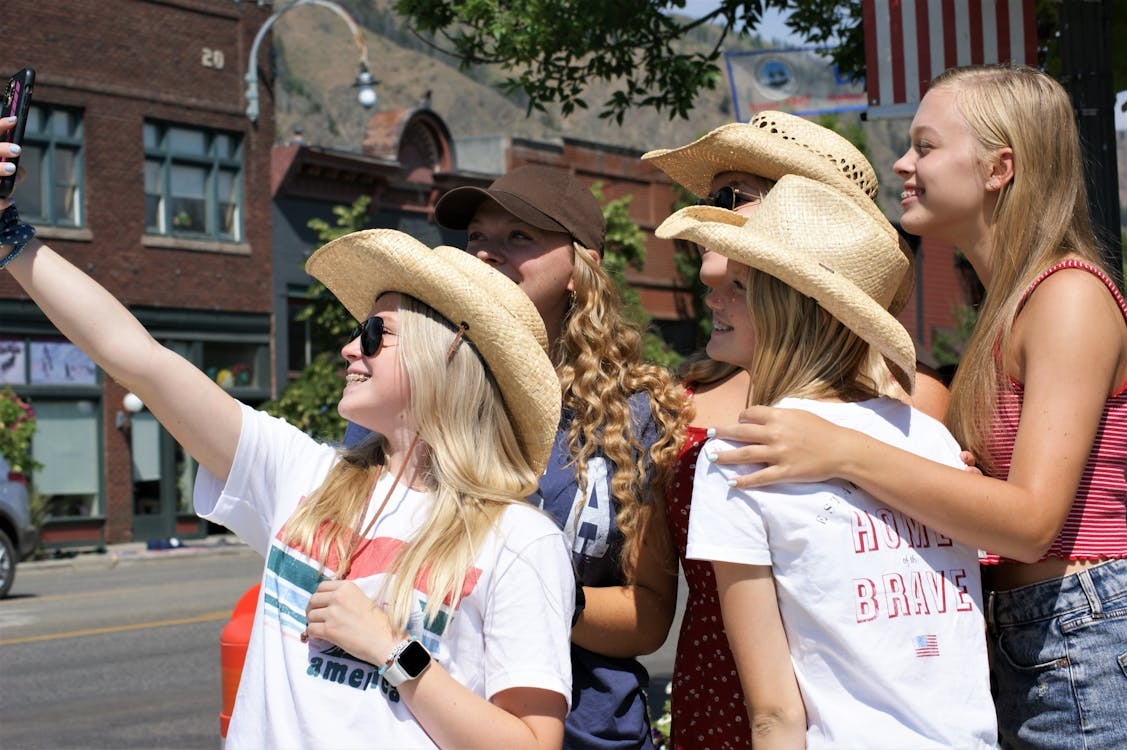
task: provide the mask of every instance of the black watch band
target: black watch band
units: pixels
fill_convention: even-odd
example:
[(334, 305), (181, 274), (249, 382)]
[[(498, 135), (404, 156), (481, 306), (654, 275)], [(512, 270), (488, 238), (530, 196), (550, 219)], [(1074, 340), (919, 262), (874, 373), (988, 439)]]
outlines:
[(585, 608), (586, 599), (583, 584), (578, 580), (576, 580), (575, 587), (575, 602), (572, 620), (572, 627), (574, 628)]

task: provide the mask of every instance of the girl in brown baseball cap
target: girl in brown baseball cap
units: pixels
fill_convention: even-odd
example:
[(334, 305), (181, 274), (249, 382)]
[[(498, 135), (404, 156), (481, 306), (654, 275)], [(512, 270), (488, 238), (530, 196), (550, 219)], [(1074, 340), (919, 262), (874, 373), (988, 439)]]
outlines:
[(436, 204), (435, 217), (442, 227), (467, 230), (467, 250), (518, 283), (539, 309), (547, 329), (562, 391), (563, 415), (547, 470), (540, 480), (539, 504), (557, 519), (570, 539), (579, 589), (586, 601), (572, 631), (573, 699), (566, 725), (565, 747), (652, 748), (645, 696), (649, 677), (636, 658), (659, 648), (666, 638), (674, 613), (676, 597), (676, 558), (668, 541), (661, 501), (667, 471), (676, 457), (683, 433), (683, 394), (666, 369), (643, 362), (640, 332), (623, 318), (619, 294), (600, 264), (604, 240), (603, 211), (587, 186), (572, 173), (542, 166), (526, 166), (509, 172), (484, 189), (465, 186), (449, 192)]

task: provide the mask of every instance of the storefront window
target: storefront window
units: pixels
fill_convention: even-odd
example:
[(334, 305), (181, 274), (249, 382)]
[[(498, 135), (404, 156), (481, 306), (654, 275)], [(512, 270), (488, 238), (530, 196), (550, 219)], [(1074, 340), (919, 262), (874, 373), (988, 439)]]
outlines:
[(253, 389), (269, 389), (269, 349), (266, 345), (250, 343), (204, 342), (202, 352), (202, 368), (209, 377), (227, 390), (246, 388)]
[(93, 361), (74, 345), (68, 342), (31, 340), (29, 350), (29, 382), (34, 385), (97, 385), (97, 368)]
[(34, 487), (44, 498), (49, 518), (83, 517), (101, 515), (103, 511), (99, 503), (99, 468), (101, 451), (97, 401), (91, 399), (49, 400), (36, 398), (33, 404), (36, 412), (37, 428), (32, 443), (33, 454), (42, 467), (34, 473)]
[(161, 495), (160, 488), (161, 470), (160, 449), (161, 443), (159, 422), (147, 411), (134, 414), (131, 419), (131, 453), (134, 513), (140, 515), (150, 515), (159, 513), (161, 509)]
[[(178, 443), (163, 435), (161, 427), (151, 413), (144, 411), (132, 415), (130, 433), (134, 512), (135, 516), (160, 514), (166, 512), (165, 493), (173, 493), (171, 504), (176, 515), (190, 515), (194, 513), (192, 499), (197, 465)], [(172, 472), (171, 481), (166, 482), (165, 472)]]
[(0, 338), (0, 384), (23, 385), (27, 384), (27, 344), (24, 339)]

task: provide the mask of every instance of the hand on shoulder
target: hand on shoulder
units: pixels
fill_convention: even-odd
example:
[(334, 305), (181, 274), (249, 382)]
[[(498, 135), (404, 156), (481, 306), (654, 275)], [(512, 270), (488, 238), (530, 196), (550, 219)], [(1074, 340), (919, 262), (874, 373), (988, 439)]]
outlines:
[(839, 475), (839, 456), (844, 455), (845, 440), (855, 432), (837, 426), (805, 410), (758, 406), (753, 406), (741, 412), (738, 424), (719, 426), (710, 431), (710, 436), (746, 444), (741, 447), (715, 454), (715, 462), (721, 465), (738, 464), (764, 464), (768, 466), (750, 475), (737, 478), (736, 486), (742, 488), (758, 487), (784, 481), (801, 482), (819, 482)]

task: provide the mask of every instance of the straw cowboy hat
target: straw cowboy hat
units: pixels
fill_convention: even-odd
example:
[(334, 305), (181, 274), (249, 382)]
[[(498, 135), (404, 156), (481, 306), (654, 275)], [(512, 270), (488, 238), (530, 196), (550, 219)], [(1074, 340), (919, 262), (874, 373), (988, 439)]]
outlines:
[(559, 379), (546, 352), (548, 343), (543, 321), (530, 299), (516, 284), (475, 257), (456, 248), (441, 246), (432, 248), (397, 230), (373, 229), (348, 234), (321, 247), (306, 262), (306, 271), (326, 286), (359, 322), (368, 316), (375, 299), (386, 292), (398, 292), (423, 301), (455, 325), (465, 324), (465, 336), (479, 353), (498, 384), (509, 416), (535, 470), (544, 471), (560, 419), (561, 397)]
[[(775, 181), (788, 174), (804, 176), (840, 190), (878, 221), (885, 218), (875, 202), (878, 192), (878, 178), (870, 162), (853, 144), (834, 131), (798, 116), (776, 111), (765, 111), (756, 114), (749, 123), (730, 123), (717, 128), (692, 143), (678, 148), (653, 150), (641, 156), (699, 197), (708, 196), (715, 175), (725, 172), (744, 172)], [(897, 313), (906, 305), (914, 286), (915, 279), (909, 268), (889, 307)], [(900, 243), (899, 233), (885, 220), (882, 225)], [(904, 243), (900, 248), (910, 259), (911, 251)]]
[(663, 222), (655, 232), (658, 237), (686, 239), (777, 278), (799, 292), (817, 301), (819, 305), (884, 356), (896, 380), (910, 395), (914, 384), (916, 354), (912, 338), (887, 308), (910, 263), (883, 224), (889, 223), (884, 217), (876, 219), (840, 191), (818, 181), (794, 175), (782, 176), (755, 211), (747, 216), (715, 207), (697, 206), (681, 209)]
[(747, 123), (730, 123), (719, 127), (690, 144), (678, 148), (653, 150), (643, 155), (642, 159), (650, 162), (699, 197), (707, 196), (715, 174), (728, 171), (747, 172), (775, 181), (787, 174), (798, 174), (840, 189), (859, 190), (871, 200), (877, 197), (878, 181), (874, 169), (862, 153), (846, 139), (835, 132), (801, 117), (778, 111), (765, 111), (757, 114)]

